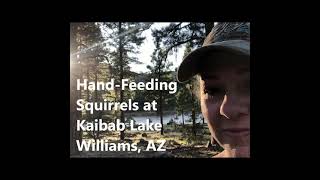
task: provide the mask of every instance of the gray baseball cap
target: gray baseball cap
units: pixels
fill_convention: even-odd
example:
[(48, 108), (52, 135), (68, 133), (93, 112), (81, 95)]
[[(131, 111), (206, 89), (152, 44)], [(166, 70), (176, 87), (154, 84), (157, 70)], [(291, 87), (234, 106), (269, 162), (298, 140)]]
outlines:
[[(203, 45), (199, 48), (194, 50), (185, 57), (180, 65), (178, 69), (177, 78), (178, 82), (185, 82), (193, 76), (199, 73), (199, 64), (204, 57), (209, 53), (211, 54), (215, 52), (219, 52), (219, 54), (226, 53), (226, 58), (228, 54), (240, 55), (239, 57), (248, 56), (250, 57), (250, 22), (223, 22), (221, 23), (217, 23), (213, 28), (204, 41)], [(217, 58), (213, 58), (214, 61), (223, 60), (224, 56), (219, 55)]]

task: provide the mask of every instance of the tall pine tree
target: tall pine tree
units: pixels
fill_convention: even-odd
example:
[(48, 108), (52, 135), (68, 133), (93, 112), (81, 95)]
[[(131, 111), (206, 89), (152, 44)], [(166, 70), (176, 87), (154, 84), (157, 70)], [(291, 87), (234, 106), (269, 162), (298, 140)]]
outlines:
[[(108, 32), (106, 36), (107, 40), (107, 46), (111, 48), (110, 59), (111, 67), (112, 67), (111, 71), (112, 75), (115, 79), (115, 83), (120, 85), (121, 80), (130, 78), (130, 68), (129, 63), (139, 63), (138, 59), (133, 55), (138, 53), (138, 47), (142, 44), (145, 37), (142, 36), (142, 32), (150, 27), (152, 23), (135, 23), (131, 22), (127, 23), (123, 22), (115, 22), (113, 23), (103, 23), (104, 29)], [(124, 102), (129, 97), (125, 97), (125, 93), (120, 89), (117, 90), (118, 102)], [(120, 111), (120, 121), (125, 124), (125, 115), (123, 111)], [(124, 131), (120, 131), (120, 139), (123, 140), (125, 136)]]

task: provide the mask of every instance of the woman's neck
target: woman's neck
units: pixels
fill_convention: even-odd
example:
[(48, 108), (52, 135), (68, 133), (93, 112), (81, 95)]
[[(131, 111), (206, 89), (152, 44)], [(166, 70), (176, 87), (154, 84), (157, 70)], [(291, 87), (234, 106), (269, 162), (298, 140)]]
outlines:
[(215, 156), (213, 157), (218, 158), (231, 158), (246, 157), (250, 157), (250, 146), (244, 146), (232, 148), (232, 149), (228, 146), (226, 146), (222, 152)]

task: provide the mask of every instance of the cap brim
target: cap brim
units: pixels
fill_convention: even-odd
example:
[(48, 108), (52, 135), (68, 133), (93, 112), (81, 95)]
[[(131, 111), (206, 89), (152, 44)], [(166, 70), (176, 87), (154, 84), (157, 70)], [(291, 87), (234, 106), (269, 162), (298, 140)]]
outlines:
[[(242, 40), (230, 40), (228, 41), (224, 41), (211, 44), (210, 45), (204, 46), (193, 51), (184, 58), (178, 69), (177, 78), (178, 82), (184, 82), (191, 78), (193, 76), (199, 73), (199, 64), (201, 60), (208, 52), (212, 53), (213, 52), (222, 52), (244, 55), (250, 56), (250, 44), (248, 41)], [(216, 61), (222, 58), (216, 58), (218, 59), (213, 59)]]

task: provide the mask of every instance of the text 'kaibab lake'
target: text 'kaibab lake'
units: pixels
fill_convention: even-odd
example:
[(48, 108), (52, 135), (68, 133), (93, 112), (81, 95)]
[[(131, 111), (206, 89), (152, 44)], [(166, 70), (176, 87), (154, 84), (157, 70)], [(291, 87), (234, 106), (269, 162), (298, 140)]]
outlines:
[[(77, 120), (77, 131), (79, 131), (81, 130), (85, 132), (86, 131), (124, 131), (126, 127), (126, 124), (121, 122), (120, 121), (118, 118), (116, 123), (110, 122), (112, 123), (109, 123), (103, 122), (102, 119), (95, 119), (94, 122), (88, 122), (85, 120)], [(130, 121), (130, 123), (129, 127), (131, 131), (160, 131), (162, 126), (161, 125), (160, 123), (152, 123), (148, 120), (147, 119), (146, 123), (139, 123), (135, 125), (134, 122), (135, 121)]]

